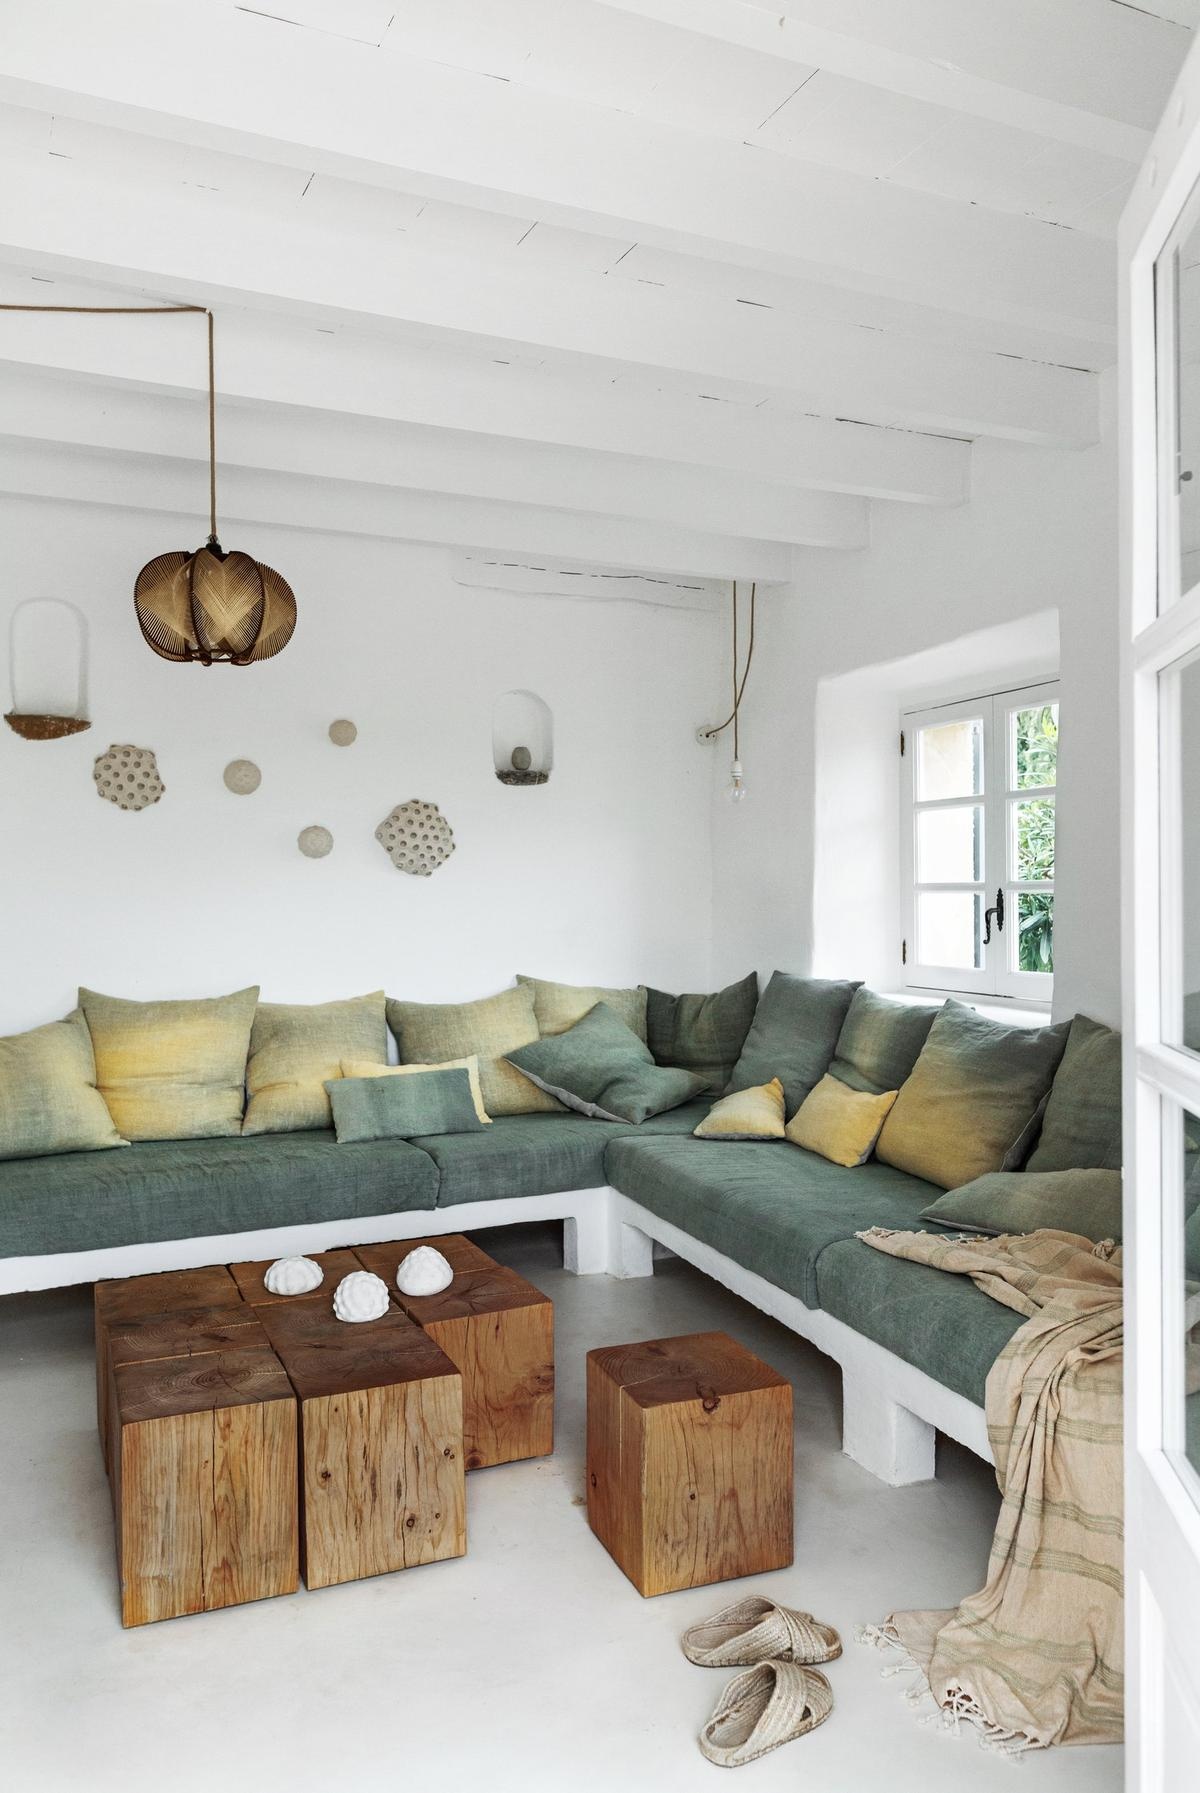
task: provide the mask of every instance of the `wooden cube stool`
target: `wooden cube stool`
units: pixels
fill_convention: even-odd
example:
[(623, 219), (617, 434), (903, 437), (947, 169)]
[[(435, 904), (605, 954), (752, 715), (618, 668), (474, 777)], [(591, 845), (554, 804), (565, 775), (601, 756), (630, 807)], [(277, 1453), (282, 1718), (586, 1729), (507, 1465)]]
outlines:
[(262, 1347), (115, 1364), (112, 1370), (113, 1475), (123, 1625), (131, 1626), (296, 1591), (298, 1581), (297, 1465), (297, 1414), (294, 1393), (272, 1350)]
[[(554, 1318), (552, 1302), (517, 1273), (498, 1264), (463, 1235), (448, 1235), (356, 1248), (361, 1265), (383, 1278), (399, 1306), (445, 1353), (462, 1373), (464, 1446), (469, 1470), (552, 1454), (554, 1431)], [(431, 1245), (445, 1256), (455, 1273), (453, 1283), (441, 1293), (425, 1297), (407, 1296), (396, 1289), (395, 1272), (402, 1258), (419, 1245)]]
[(395, 1308), (372, 1322), (344, 1323), (334, 1318), (329, 1301), (300, 1298), (255, 1308), (300, 1403), (300, 1472), (303, 1573), (311, 1589), (462, 1555), (466, 1549), (461, 1377), (453, 1363), (421, 1329)]
[(589, 1525), (644, 1597), (784, 1567), (793, 1561), (793, 1460), (792, 1385), (724, 1332), (713, 1332), (593, 1350), (587, 1355), (587, 1492)]

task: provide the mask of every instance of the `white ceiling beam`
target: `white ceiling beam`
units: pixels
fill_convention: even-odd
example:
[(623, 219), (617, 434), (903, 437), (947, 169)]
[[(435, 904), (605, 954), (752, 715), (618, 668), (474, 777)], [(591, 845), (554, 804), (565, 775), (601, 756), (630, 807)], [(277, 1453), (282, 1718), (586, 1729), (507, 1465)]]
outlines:
[(1119, 5), (1100, 0), (1005, 0), (1001, 25), (994, 0), (929, 0), (898, 7), (893, 0), (862, 0), (850, 9), (843, 0), (602, 0), (612, 10), (669, 25), (956, 111), (1135, 163), (1140, 162), (1187, 50), (1188, 32), (1160, 15), (1173, 9)]
[[(225, 466), (219, 519), (226, 545), (253, 551), (252, 527), (258, 524), (525, 554), (550, 554), (588, 563), (710, 578), (753, 578), (767, 584), (789, 581), (795, 561), (790, 547), (634, 520), (576, 513)], [(36, 443), (0, 435), (0, 493), (168, 514), (164, 526), (147, 529), (146, 555), (201, 545), (207, 529), (205, 464)], [(304, 602), (303, 563), (282, 569)]]
[[(848, 549), (867, 545), (867, 500), (779, 487), (705, 469), (655, 463), (626, 455), (605, 455), (308, 411), (293, 405), (227, 405), (223, 407), (218, 436), (219, 462), (242, 468), (630, 518), (770, 541)], [(192, 462), (206, 438), (205, 406), (200, 398), (174, 398), (103, 386), (88, 386), (14, 368), (4, 378), (3, 432), (8, 436), (115, 452), (141, 452)]]
[(107, 0), (101, 16), (89, 0), (6, 0), (0, 99), (182, 142), (624, 238), (791, 273), (816, 273), (845, 284), (1043, 328), (1086, 331), (1116, 315), (1112, 245), (1014, 213), (1001, 213), (683, 130), (607, 108), (382, 50), (234, 8), (165, 7), (156, 0)]
[(587, 274), (539, 272), (502, 259), (481, 264), (398, 240), (385, 257), (374, 238), (357, 239), (227, 205), (196, 189), (120, 191), (94, 172), (53, 160), (13, 170), (0, 195), (0, 255), (12, 262), (86, 279), (143, 285), (165, 295), (217, 304), (230, 301), (327, 323), (369, 326), (498, 348), (510, 343), (622, 368), (664, 368), (761, 390), (789, 392), (814, 412), (968, 435), (986, 434), (1043, 444), (1080, 445), (1097, 439), (1097, 381), (1087, 373), (826, 322), (804, 322), (774, 310)]
[[(970, 445), (959, 439), (780, 411), (771, 407), (661, 392), (565, 367), (552, 368), (337, 330), (332, 333), (295, 320), (225, 309), (218, 330), (220, 399), (307, 409), (558, 448), (634, 456), (795, 487), (925, 504), (959, 504), (967, 497)], [(203, 393), (205, 381), (200, 324), (184, 320), (3, 314), (0, 318), (0, 363), (174, 393)], [(139, 302), (139, 293), (0, 273), (0, 301), (11, 303), (116, 304)]]

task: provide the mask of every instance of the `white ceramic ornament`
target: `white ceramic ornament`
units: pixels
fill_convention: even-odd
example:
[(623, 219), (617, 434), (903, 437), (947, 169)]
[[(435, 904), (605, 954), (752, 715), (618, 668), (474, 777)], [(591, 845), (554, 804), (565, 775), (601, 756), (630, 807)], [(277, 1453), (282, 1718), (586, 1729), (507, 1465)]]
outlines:
[(298, 837), (298, 848), (304, 856), (315, 859), (327, 856), (332, 850), (334, 843), (332, 833), (321, 825), (312, 825), (303, 829)]
[(396, 1274), (396, 1285), (401, 1292), (414, 1297), (434, 1295), (449, 1287), (453, 1279), (453, 1270), (444, 1255), (431, 1246), (421, 1246), (408, 1253), (399, 1265)]
[(270, 1266), (264, 1277), (264, 1284), (269, 1293), (284, 1296), (291, 1296), (307, 1293), (320, 1286), (324, 1278), (324, 1271), (315, 1261), (303, 1256), (290, 1256), (278, 1260)]
[(370, 1272), (358, 1271), (345, 1276), (338, 1285), (333, 1298), (333, 1307), (336, 1318), (345, 1322), (363, 1322), (378, 1319), (388, 1311), (389, 1297), (386, 1285), (381, 1278)]

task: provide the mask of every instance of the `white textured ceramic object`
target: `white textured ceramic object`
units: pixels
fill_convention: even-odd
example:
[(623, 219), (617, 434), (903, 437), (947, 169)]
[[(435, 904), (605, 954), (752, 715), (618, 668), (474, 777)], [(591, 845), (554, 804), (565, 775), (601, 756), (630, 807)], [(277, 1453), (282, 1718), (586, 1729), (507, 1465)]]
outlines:
[(129, 744), (111, 744), (106, 753), (94, 760), (93, 776), (98, 794), (124, 811), (139, 811), (159, 801), (165, 788), (158, 770), (154, 750)]
[(290, 1256), (278, 1260), (270, 1266), (264, 1277), (265, 1288), (274, 1295), (290, 1296), (308, 1293), (320, 1286), (324, 1278), (324, 1271), (315, 1261), (303, 1256)]
[(327, 856), (332, 850), (334, 843), (332, 833), (321, 825), (311, 825), (302, 830), (298, 837), (298, 846), (301, 853), (307, 857), (317, 859)]
[(428, 877), (445, 862), (455, 849), (452, 830), (436, 804), (414, 799), (396, 806), (376, 829), (375, 835), (397, 868), (410, 875)]
[(389, 1297), (386, 1285), (382, 1279), (370, 1272), (358, 1271), (345, 1276), (338, 1285), (333, 1298), (333, 1309), (336, 1317), (343, 1322), (363, 1322), (378, 1319), (388, 1311)]
[(357, 737), (357, 728), (353, 721), (343, 718), (333, 720), (329, 727), (328, 734), (332, 743), (340, 747), (345, 747), (353, 744)]
[(223, 774), (223, 781), (230, 792), (237, 795), (251, 794), (256, 791), (261, 783), (261, 771), (255, 763), (247, 759), (236, 759), (227, 765)]
[(432, 1296), (449, 1287), (453, 1280), (453, 1271), (447, 1259), (435, 1247), (421, 1246), (408, 1253), (399, 1265), (396, 1274), (396, 1285), (401, 1292), (414, 1297)]

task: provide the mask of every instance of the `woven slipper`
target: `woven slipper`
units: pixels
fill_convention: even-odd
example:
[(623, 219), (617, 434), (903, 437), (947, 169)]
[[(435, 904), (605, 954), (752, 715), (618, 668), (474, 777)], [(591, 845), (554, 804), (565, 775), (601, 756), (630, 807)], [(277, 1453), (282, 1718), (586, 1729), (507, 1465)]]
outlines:
[(819, 1670), (785, 1662), (767, 1661), (733, 1678), (724, 1690), (713, 1713), (698, 1738), (703, 1754), (716, 1765), (731, 1767), (741, 1766), (814, 1729), (829, 1716), (834, 1702), (828, 1680)]
[(828, 1662), (840, 1656), (843, 1648), (834, 1628), (816, 1621), (811, 1614), (791, 1609), (759, 1596), (749, 1596), (688, 1629), (682, 1637), (682, 1649), (690, 1661), (700, 1666), (721, 1667), (751, 1666), (768, 1660), (812, 1664)]

